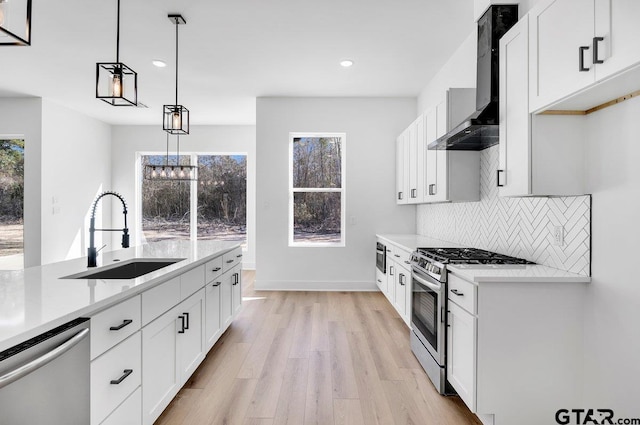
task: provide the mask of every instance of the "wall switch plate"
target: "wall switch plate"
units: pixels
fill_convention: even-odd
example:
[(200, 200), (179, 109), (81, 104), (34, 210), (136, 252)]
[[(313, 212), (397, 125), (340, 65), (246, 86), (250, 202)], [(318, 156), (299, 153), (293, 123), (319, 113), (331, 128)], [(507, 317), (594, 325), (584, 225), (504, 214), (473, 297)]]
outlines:
[(553, 237), (554, 239), (553, 244), (559, 246), (563, 246), (564, 244), (564, 231), (563, 226), (554, 226), (553, 229)]

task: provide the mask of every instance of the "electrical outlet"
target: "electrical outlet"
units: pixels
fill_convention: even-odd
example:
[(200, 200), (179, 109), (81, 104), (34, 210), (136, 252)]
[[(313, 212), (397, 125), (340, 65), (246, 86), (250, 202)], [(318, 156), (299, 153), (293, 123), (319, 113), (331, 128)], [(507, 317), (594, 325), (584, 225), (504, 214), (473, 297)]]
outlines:
[(559, 246), (563, 246), (564, 244), (564, 231), (563, 226), (554, 226), (553, 229), (553, 236), (554, 240), (553, 244)]

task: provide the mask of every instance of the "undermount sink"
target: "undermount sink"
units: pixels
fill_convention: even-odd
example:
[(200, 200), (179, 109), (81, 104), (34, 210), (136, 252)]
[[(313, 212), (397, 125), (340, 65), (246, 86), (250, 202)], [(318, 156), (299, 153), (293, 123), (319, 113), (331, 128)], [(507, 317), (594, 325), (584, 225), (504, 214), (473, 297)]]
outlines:
[(134, 259), (123, 262), (116, 265), (106, 266), (95, 270), (91, 270), (68, 276), (62, 277), (62, 279), (133, 279), (160, 269), (184, 260), (185, 259)]

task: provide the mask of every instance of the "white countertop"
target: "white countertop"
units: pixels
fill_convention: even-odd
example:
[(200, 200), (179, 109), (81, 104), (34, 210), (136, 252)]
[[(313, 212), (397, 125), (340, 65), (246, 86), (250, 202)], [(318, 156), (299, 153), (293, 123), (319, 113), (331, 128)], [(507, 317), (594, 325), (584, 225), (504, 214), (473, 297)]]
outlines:
[(201, 264), (214, 257), (240, 246), (240, 242), (222, 241), (164, 241), (105, 253), (100, 252), (98, 258), (98, 268), (116, 263), (115, 259), (123, 261), (134, 258), (183, 258), (184, 260), (134, 279), (115, 280), (93, 279), (60, 279), (60, 277), (76, 274), (87, 270), (87, 257), (15, 271), (0, 272), (0, 352), (23, 341), (76, 318), (89, 316), (122, 300), (135, 295)]
[[(447, 270), (473, 283), (490, 282), (509, 282), (513, 283), (522, 282), (540, 282), (561, 283), (565, 282), (586, 283), (591, 281), (590, 277), (577, 274), (541, 265), (447, 265)], [(462, 247), (454, 243), (418, 235), (406, 234), (376, 234), (377, 237), (394, 244), (405, 248), (410, 251), (414, 251), (419, 247), (429, 248)]]
[(389, 242), (405, 248), (410, 251), (415, 251), (418, 247), (425, 248), (425, 247), (432, 248), (445, 248), (449, 247), (454, 248), (461, 247), (460, 245), (450, 242), (432, 238), (418, 235), (406, 234), (377, 234), (376, 236)]
[(541, 265), (447, 265), (447, 270), (452, 273), (464, 279), (477, 284), (484, 282), (494, 282), (517, 283), (521, 282), (532, 283), (540, 282), (559, 283), (588, 283), (592, 280), (590, 277), (577, 274)]

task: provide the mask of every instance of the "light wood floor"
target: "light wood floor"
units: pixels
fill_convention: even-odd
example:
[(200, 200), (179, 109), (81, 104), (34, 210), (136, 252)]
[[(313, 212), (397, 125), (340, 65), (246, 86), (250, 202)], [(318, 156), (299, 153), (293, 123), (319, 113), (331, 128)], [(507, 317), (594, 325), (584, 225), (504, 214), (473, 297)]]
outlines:
[(256, 292), (253, 287), (254, 272), (243, 272), (243, 311), (217, 343), (199, 368), (158, 420), (155, 425), (237, 424), (242, 425), (310, 424), (327, 425), (431, 425), (481, 425), (458, 397), (443, 397), (438, 394), (410, 350), (408, 329), (382, 293), (320, 292)]

